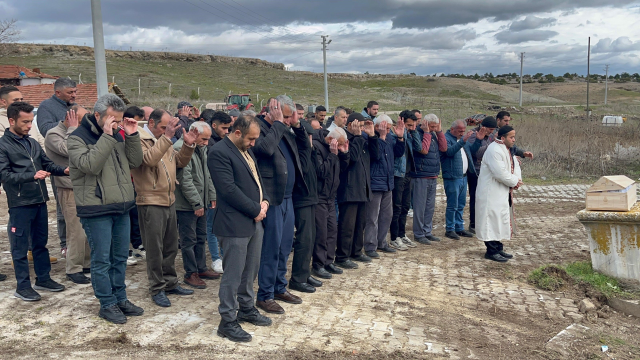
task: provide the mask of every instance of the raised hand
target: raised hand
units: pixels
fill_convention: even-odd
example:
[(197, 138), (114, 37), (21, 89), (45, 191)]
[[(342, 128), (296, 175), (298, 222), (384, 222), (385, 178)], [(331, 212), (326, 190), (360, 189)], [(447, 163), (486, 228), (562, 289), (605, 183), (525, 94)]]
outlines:
[(300, 120), (298, 115), (297, 111), (294, 111), (291, 118), (289, 126), (297, 128), (301, 126)]
[(271, 99), (268, 105), (268, 110), (269, 110), (266, 116), (264, 116), (272, 121), (270, 122), (280, 122), (284, 123), (284, 121), (281, 107), (279, 106), (279, 102), (275, 99)]
[(115, 117), (113, 116), (108, 116), (104, 123), (103, 128), (103, 132), (108, 135), (113, 135), (113, 125), (115, 121)]
[(404, 121), (400, 118), (399, 118), (396, 126), (392, 128), (395, 134), (398, 138), (402, 138), (404, 137), (405, 127)]
[(486, 127), (483, 127), (477, 131), (476, 135), (476, 139), (480, 140), (484, 139), (484, 137), (488, 135), (488, 131)]
[[(369, 120), (367, 120), (366, 122), (365, 120), (364, 131), (365, 133), (370, 136), (375, 136), (375, 131), (373, 121)], [(386, 130), (386, 126), (385, 124), (385, 128)]]
[(473, 133), (473, 130), (468, 131), (464, 136), (462, 140), (466, 142), (470, 137)]
[(175, 133), (182, 127), (179, 123), (179, 118), (175, 117), (174, 117), (169, 120), (164, 134), (167, 138), (172, 139), (175, 135)]
[(43, 180), (50, 176), (50, 173), (46, 171), (42, 170), (38, 170), (40, 171), (37, 171), (34, 177), (35, 180)]
[(344, 153), (348, 153), (349, 151), (349, 143), (350, 142), (346, 141), (341, 145), (338, 145), (338, 150), (339, 150)]
[(193, 107), (193, 110), (192, 110), (194, 118), (199, 118), (200, 116), (200, 111), (197, 107)]
[(353, 135), (361, 135), (360, 125), (358, 120), (354, 120), (349, 124), (347, 126), (347, 131)]
[(67, 127), (78, 127), (78, 121), (76, 113), (74, 110), (68, 110), (65, 119), (66, 124), (67, 122)]
[(181, 110), (181, 115), (187, 117), (190, 115), (191, 115), (191, 108), (188, 106), (183, 106)]
[(183, 138), (184, 144), (190, 146), (195, 143), (198, 138), (199, 134), (200, 134), (197, 128), (193, 128), (188, 133), (185, 129), (181, 130), (183, 131)]
[(136, 120), (132, 118), (125, 117), (123, 121), (123, 128), (124, 130), (126, 135), (130, 135), (136, 132), (138, 128), (138, 124)]
[(338, 142), (336, 139), (332, 139), (329, 145), (330, 145), (330, 152), (335, 155), (338, 155), (339, 145), (338, 147)]

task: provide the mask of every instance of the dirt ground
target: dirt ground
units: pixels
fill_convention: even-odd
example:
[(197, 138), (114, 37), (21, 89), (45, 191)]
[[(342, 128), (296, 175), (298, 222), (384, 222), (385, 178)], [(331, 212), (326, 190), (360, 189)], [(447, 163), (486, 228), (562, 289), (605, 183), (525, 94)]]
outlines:
[[(640, 359), (640, 320), (613, 312), (608, 319), (586, 318), (578, 311), (576, 302), (582, 299), (574, 292), (550, 292), (537, 289), (525, 282), (529, 271), (543, 264), (557, 264), (590, 259), (584, 228), (575, 218), (575, 213), (583, 208), (584, 185), (526, 186), (518, 193), (517, 208), (519, 236), (506, 244), (506, 250), (516, 255), (507, 265), (482, 259), (484, 245), (474, 238), (455, 241), (444, 238), (444, 193), (440, 187), (435, 218), (435, 235), (443, 238), (442, 242), (388, 255), (383, 253), (380, 259), (327, 281), (315, 294), (299, 294), (304, 302), (299, 305), (283, 304), (285, 315), (270, 315), (274, 322), (271, 327), (242, 326), (253, 335), (252, 343), (236, 344), (216, 336), (216, 329), (220, 320), (217, 310), (219, 281), (207, 281), (208, 288), (187, 297), (171, 297), (172, 308), (161, 308), (154, 305), (148, 293), (144, 261), (127, 269), (127, 291), (129, 299), (146, 310), (142, 317), (132, 318), (124, 325), (114, 325), (97, 318), (98, 304), (89, 285), (76, 285), (64, 279), (64, 258), (52, 266), (52, 277), (68, 287), (62, 293), (43, 293), (41, 302), (28, 303), (13, 297), (15, 285), (6, 231), (0, 231), (0, 273), (9, 274), (9, 278), (0, 284), (0, 350), (4, 358), (210, 358), (309, 359), (342, 358), (373, 359), (440, 358), (499, 359)], [(588, 328), (561, 353), (546, 344), (559, 333), (575, 322)], [(60, 254), (55, 222), (55, 203), (49, 202), (49, 246), (52, 256)], [(6, 210), (0, 216), (0, 224), (7, 225)], [(183, 273), (181, 256), (176, 261), (179, 273)], [(0, 207), (6, 209), (6, 197), (1, 195)], [(607, 354), (601, 351), (601, 344), (610, 346)]]

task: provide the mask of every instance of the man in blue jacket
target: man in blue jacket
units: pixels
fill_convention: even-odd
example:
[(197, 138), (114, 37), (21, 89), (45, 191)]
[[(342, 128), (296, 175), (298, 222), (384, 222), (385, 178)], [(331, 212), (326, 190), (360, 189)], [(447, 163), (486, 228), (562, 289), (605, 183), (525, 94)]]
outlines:
[(445, 135), (447, 142), (447, 150), (441, 153), (442, 173), (445, 191), (447, 197), (446, 218), (446, 231), (445, 236), (455, 240), (459, 240), (460, 236), (467, 237), (473, 237), (473, 234), (464, 229), (463, 211), (466, 204), (467, 182), (467, 174), (475, 175), (475, 169), (471, 155), (477, 151), (481, 143), (468, 141), (473, 133), (471, 130), (465, 134), (466, 124), (463, 120), (456, 120), (452, 125)]
[(371, 187), (372, 193), (371, 200), (365, 204), (366, 221), (365, 225), (364, 242), (365, 254), (372, 258), (380, 258), (376, 249), (388, 253), (396, 253), (395, 249), (390, 247), (386, 240), (387, 233), (389, 229), (393, 213), (392, 204), (392, 194), (394, 187), (394, 159), (403, 156), (405, 151), (404, 138), (404, 124), (401, 120), (393, 130), (396, 136), (388, 136), (393, 123), (387, 114), (381, 114), (374, 121), (374, 128), (376, 133), (380, 156), (376, 159), (371, 159), (370, 166)]

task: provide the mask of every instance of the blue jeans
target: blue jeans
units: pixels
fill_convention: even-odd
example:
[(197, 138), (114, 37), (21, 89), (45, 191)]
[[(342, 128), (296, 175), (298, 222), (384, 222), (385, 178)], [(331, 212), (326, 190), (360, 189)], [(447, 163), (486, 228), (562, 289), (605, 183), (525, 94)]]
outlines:
[(129, 213), (121, 215), (110, 215), (91, 218), (80, 218), (91, 249), (91, 280), (95, 295), (99, 300), (102, 308), (106, 308), (119, 302), (127, 300), (125, 288), (125, 277), (130, 239), (130, 222)]
[(9, 217), (8, 233), (10, 242), (12, 258), (17, 282), (17, 290), (31, 288), (31, 284), (29, 274), (29, 266), (27, 255), (29, 244), (29, 240), (31, 237), (33, 250), (34, 268), (37, 279), (36, 282), (44, 282), (50, 279), (49, 273), (51, 268), (48, 249), (46, 247), (48, 240), (48, 219), (46, 203), (9, 208)]
[(212, 261), (216, 262), (214, 261), (221, 259), (222, 254), (222, 250), (219, 246), (219, 242), (215, 234), (213, 234), (213, 222), (216, 209), (208, 208), (206, 212), (207, 220), (207, 239), (209, 250), (211, 255)]
[(259, 291), (258, 289), (257, 300), (264, 301), (274, 298), (274, 294), (281, 294), (286, 292), (287, 281), (285, 276), (287, 271), (287, 261), (293, 245), (294, 227), (295, 218), (292, 198), (285, 198), (281, 204), (277, 206), (270, 206), (267, 212), (267, 217), (263, 220), (264, 232), (258, 277)]
[(444, 179), (444, 187), (447, 199), (446, 214), (446, 231), (463, 231), (464, 227), (463, 212), (466, 204), (467, 182), (467, 178), (466, 176), (460, 179)]

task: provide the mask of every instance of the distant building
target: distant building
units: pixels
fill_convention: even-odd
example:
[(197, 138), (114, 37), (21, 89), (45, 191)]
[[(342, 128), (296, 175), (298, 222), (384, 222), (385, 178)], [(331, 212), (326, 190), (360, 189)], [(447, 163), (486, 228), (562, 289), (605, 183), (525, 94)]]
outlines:
[[(23, 96), (25, 101), (37, 108), (41, 102), (51, 97), (54, 93), (54, 86), (51, 82), (50, 84), (23, 86), (17, 86)], [(97, 84), (93, 83), (94, 84), (77, 84), (77, 94), (76, 103), (85, 108), (92, 109), (98, 97), (97, 94)]]
[(30, 69), (15, 65), (0, 65), (0, 86), (10, 85), (17, 86), (39, 85), (44, 84), (53, 84), (58, 77), (42, 73), (39, 68)]

